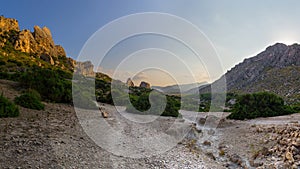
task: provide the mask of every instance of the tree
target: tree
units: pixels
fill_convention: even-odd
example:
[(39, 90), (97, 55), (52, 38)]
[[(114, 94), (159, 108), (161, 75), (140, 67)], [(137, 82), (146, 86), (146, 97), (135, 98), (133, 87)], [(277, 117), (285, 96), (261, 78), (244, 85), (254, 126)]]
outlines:
[(280, 97), (275, 94), (266, 92), (258, 92), (260, 93), (246, 94), (242, 95), (238, 97), (234, 106), (233, 107), (232, 112), (228, 117), (228, 118), (233, 119), (237, 119), (242, 120), (247, 119), (251, 119), (259, 117), (267, 117), (283, 115), (290, 114), (295, 112), (293, 109), (288, 106), (284, 104), (284, 100)]

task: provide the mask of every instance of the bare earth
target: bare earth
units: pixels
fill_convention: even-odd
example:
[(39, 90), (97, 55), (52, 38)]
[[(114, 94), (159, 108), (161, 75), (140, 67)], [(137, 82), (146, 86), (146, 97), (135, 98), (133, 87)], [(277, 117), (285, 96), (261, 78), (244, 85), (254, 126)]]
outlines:
[[(150, 168), (183, 168), (190, 169), (197, 168), (202, 169), (213, 168), (256, 168), (252, 166), (264, 168), (273, 168), (286, 167), (277, 163), (275, 158), (272, 162), (271, 157), (259, 155), (261, 149), (265, 148), (270, 149), (275, 145), (277, 141), (269, 141), (271, 136), (266, 133), (275, 133), (268, 129), (273, 126), (277, 127), (291, 125), (296, 125), (300, 120), (299, 114), (281, 117), (258, 119), (247, 121), (232, 121), (226, 120), (222, 121), (216, 131), (210, 134), (210, 136), (204, 141), (205, 130), (198, 125), (190, 131), (185, 139), (166, 152), (157, 155), (144, 158), (132, 158), (122, 155), (116, 155), (97, 145), (84, 131), (72, 106), (64, 104), (45, 103), (46, 107), (44, 111), (36, 111), (20, 107), (20, 117), (14, 118), (4, 118), (0, 119), (0, 168), (90, 168), (113, 168), (117, 169), (121, 168), (128, 169), (133, 168), (137, 169)], [(134, 139), (140, 137), (136, 133), (144, 133), (144, 137), (150, 137), (157, 134), (166, 128), (174, 121), (174, 118), (158, 118), (160, 126), (153, 126), (153, 130), (148, 130), (141, 125), (129, 123), (124, 120), (120, 120), (120, 115), (113, 106), (102, 104), (101, 105), (109, 114), (109, 118), (105, 119), (112, 127), (121, 129), (122, 134), (127, 135)], [(0, 91), (11, 100), (20, 94), (20, 90), (18, 84), (10, 81), (0, 80)], [(131, 140), (124, 140), (124, 142), (120, 143), (123, 147), (130, 146), (139, 150), (139, 145)], [(297, 167), (297, 160), (286, 168)], [(182, 123), (192, 125), (192, 124), (182, 120)], [(253, 156), (258, 154), (257, 158), (253, 160)], [(267, 164), (259, 164), (262, 161)]]

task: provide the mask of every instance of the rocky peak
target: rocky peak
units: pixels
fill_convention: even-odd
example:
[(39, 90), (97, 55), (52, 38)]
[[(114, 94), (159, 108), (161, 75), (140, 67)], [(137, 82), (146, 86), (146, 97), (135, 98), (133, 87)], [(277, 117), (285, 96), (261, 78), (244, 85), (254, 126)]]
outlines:
[[(299, 84), (300, 58), (300, 44), (286, 45), (281, 43), (277, 43), (273, 45), (266, 48), (266, 50), (253, 57), (246, 59), (241, 63), (237, 65), (225, 74), (227, 86), (228, 91), (233, 92), (247, 92), (270, 91), (280, 95), (284, 97), (295, 97), (300, 90)], [(207, 92), (209, 87), (207, 87), (199, 91), (202, 92)], [(214, 84), (216, 84), (217, 80)]]
[(38, 26), (34, 26), (34, 30), (33, 35), (37, 42), (42, 43), (46, 42), (47, 43), (50, 45), (52, 46), (50, 47), (54, 47), (54, 40), (53, 42), (51, 31), (48, 29), (50, 28), (44, 27), (42, 29)]
[(282, 43), (277, 43), (275, 44), (270, 46), (266, 48), (266, 51), (271, 51), (272, 52), (277, 51), (281, 51), (286, 50), (286, 49), (288, 46)]
[(8, 18), (3, 17), (5, 16), (0, 16), (0, 34), (4, 33), (4, 32), (13, 30), (16, 31), (20, 31), (18, 21), (16, 19)]
[(50, 29), (46, 27), (41, 28), (38, 26), (34, 26), (34, 31), (32, 32), (26, 29), (21, 31), (19, 29), (19, 25), (17, 20), (3, 17), (4, 16), (0, 16), (0, 34), (6, 34), (4, 38), (0, 42), (0, 47), (4, 46), (5, 42), (9, 41), (13, 45), (16, 50), (27, 53), (31, 54), (45, 61), (50, 63), (52, 65), (60, 65), (58, 57), (66, 57), (66, 53), (63, 47), (59, 45), (55, 45)]
[(35, 47), (36, 42), (31, 32), (30, 31), (25, 29), (25, 30), (20, 31), (17, 38), (14, 43), (14, 48), (17, 50), (28, 53), (34, 53), (35, 51), (36, 45)]
[(94, 65), (90, 62), (92, 61), (86, 61), (84, 62), (76, 62), (75, 70), (75, 74), (76, 73), (80, 75), (87, 76), (94, 76), (95, 74), (94, 69)]
[(134, 84), (132, 80), (130, 79), (132, 78), (128, 78), (126, 83), (128, 87), (134, 87)]
[(146, 82), (142, 81), (140, 84), (140, 87), (145, 88), (151, 89), (150, 88), (150, 84)]
[(47, 55), (55, 57), (60, 56), (66, 56), (64, 49), (61, 46), (55, 45), (52, 37), (51, 31), (46, 27), (41, 28), (38, 26), (34, 26), (34, 32), (32, 33), (35, 40), (37, 44), (36, 47), (36, 53)]

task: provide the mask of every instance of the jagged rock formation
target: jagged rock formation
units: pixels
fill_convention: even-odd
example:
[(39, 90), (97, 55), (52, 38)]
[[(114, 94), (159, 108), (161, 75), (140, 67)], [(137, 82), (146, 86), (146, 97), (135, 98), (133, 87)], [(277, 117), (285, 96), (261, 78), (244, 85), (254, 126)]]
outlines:
[(143, 81), (141, 82), (139, 87), (150, 89), (150, 84), (146, 82)]
[(132, 80), (130, 79), (132, 78), (128, 78), (126, 83), (128, 87), (134, 87), (134, 84)]
[(46, 27), (41, 28), (38, 26), (34, 26), (34, 30), (32, 33), (28, 30), (20, 30), (19, 27), (18, 21), (14, 19), (2, 17), (1, 15), (0, 20), (0, 35), (3, 35), (2, 42), (0, 42), (0, 47), (3, 47), (6, 42), (8, 41), (13, 45), (14, 49), (23, 52), (28, 53), (37, 57), (53, 65), (58, 65), (58, 57), (66, 57), (66, 53), (63, 47), (54, 43), (50, 29)]
[[(265, 51), (262, 52), (254, 57), (246, 59), (241, 63), (240, 63), (230, 70), (225, 74), (227, 86), (227, 90), (231, 92), (245, 93), (249, 93), (263, 91), (268, 91), (273, 92), (280, 95), (284, 97), (286, 101), (293, 102), (300, 101), (300, 44), (295, 44), (288, 46), (284, 44), (278, 43), (274, 45), (267, 47)], [(202, 93), (209, 91), (210, 86), (200, 90), (201, 94)], [(212, 84), (218, 83), (217, 81)]]
[[(66, 53), (63, 47), (54, 43), (50, 29), (46, 27), (41, 28), (38, 26), (34, 26), (34, 31), (32, 32), (26, 29), (20, 31), (18, 22), (16, 19), (6, 18), (4, 16), (0, 16), (0, 48), (7, 46), (14, 48), (15, 50), (23, 52), (28, 54), (28, 60), (32, 61), (37, 63), (37, 65), (43, 67), (43, 64), (37, 59), (40, 59), (50, 64), (50, 65), (58, 67), (64, 70), (68, 70), (73, 72), (76, 66), (75, 72), (85, 76), (94, 76), (95, 74), (93, 70), (94, 67), (91, 62), (77, 62), (71, 58), (66, 58)], [(4, 50), (3, 55), (8, 55)]]
[(78, 62), (76, 63), (75, 72), (81, 75), (86, 76), (94, 76), (95, 74), (93, 68), (94, 70), (94, 65), (89, 61), (85, 61), (87, 62)]
[(19, 25), (17, 20), (15, 19), (5, 18), (4, 16), (0, 16), (0, 35), (4, 33), (2, 32), (11, 31), (9, 30), (19, 31)]

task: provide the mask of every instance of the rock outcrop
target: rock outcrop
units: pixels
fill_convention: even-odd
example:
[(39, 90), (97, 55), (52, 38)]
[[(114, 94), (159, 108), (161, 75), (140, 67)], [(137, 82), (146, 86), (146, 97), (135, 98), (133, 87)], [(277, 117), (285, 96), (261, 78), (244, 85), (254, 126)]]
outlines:
[(150, 84), (146, 82), (142, 81), (140, 84), (140, 87), (150, 89)]
[(85, 61), (87, 62), (76, 62), (75, 71), (77, 74), (85, 76), (95, 76), (94, 67), (94, 65), (89, 61)]
[(36, 46), (36, 42), (32, 34), (29, 30), (22, 30), (18, 35), (18, 36), (15, 41), (14, 44), (14, 48), (17, 50), (28, 53), (35, 53)]
[(54, 40), (53, 42), (51, 31), (46, 27), (41, 28), (38, 26), (34, 26), (34, 32), (32, 33), (34, 38), (36, 42), (37, 43), (32, 45), (35, 47), (34, 52), (35, 53), (47, 55), (55, 57), (62, 56), (66, 56), (66, 54), (64, 50), (61, 46), (57, 45), (55, 45)]
[(50, 29), (46, 27), (41, 28), (38, 26), (34, 26), (34, 31), (32, 32), (29, 30), (21, 30), (20, 32), (18, 21), (14, 19), (6, 18), (2, 16), (0, 18), (0, 35), (4, 35), (0, 43), (0, 47), (4, 46), (5, 42), (9, 41), (13, 46), (16, 50), (23, 52), (28, 53), (37, 57), (53, 65), (59, 65), (58, 57), (66, 57), (66, 53), (63, 47), (59, 45), (55, 45)]
[(5, 32), (13, 30), (14, 31), (18, 31), (20, 30), (19, 27), (18, 21), (16, 19), (6, 18), (4, 16), (0, 16), (0, 35), (4, 33)]
[(128, 78), (126, 83), (128, 87), (134, 87), (134, 84), (132, 80), (130, 79), (132, 78)]

